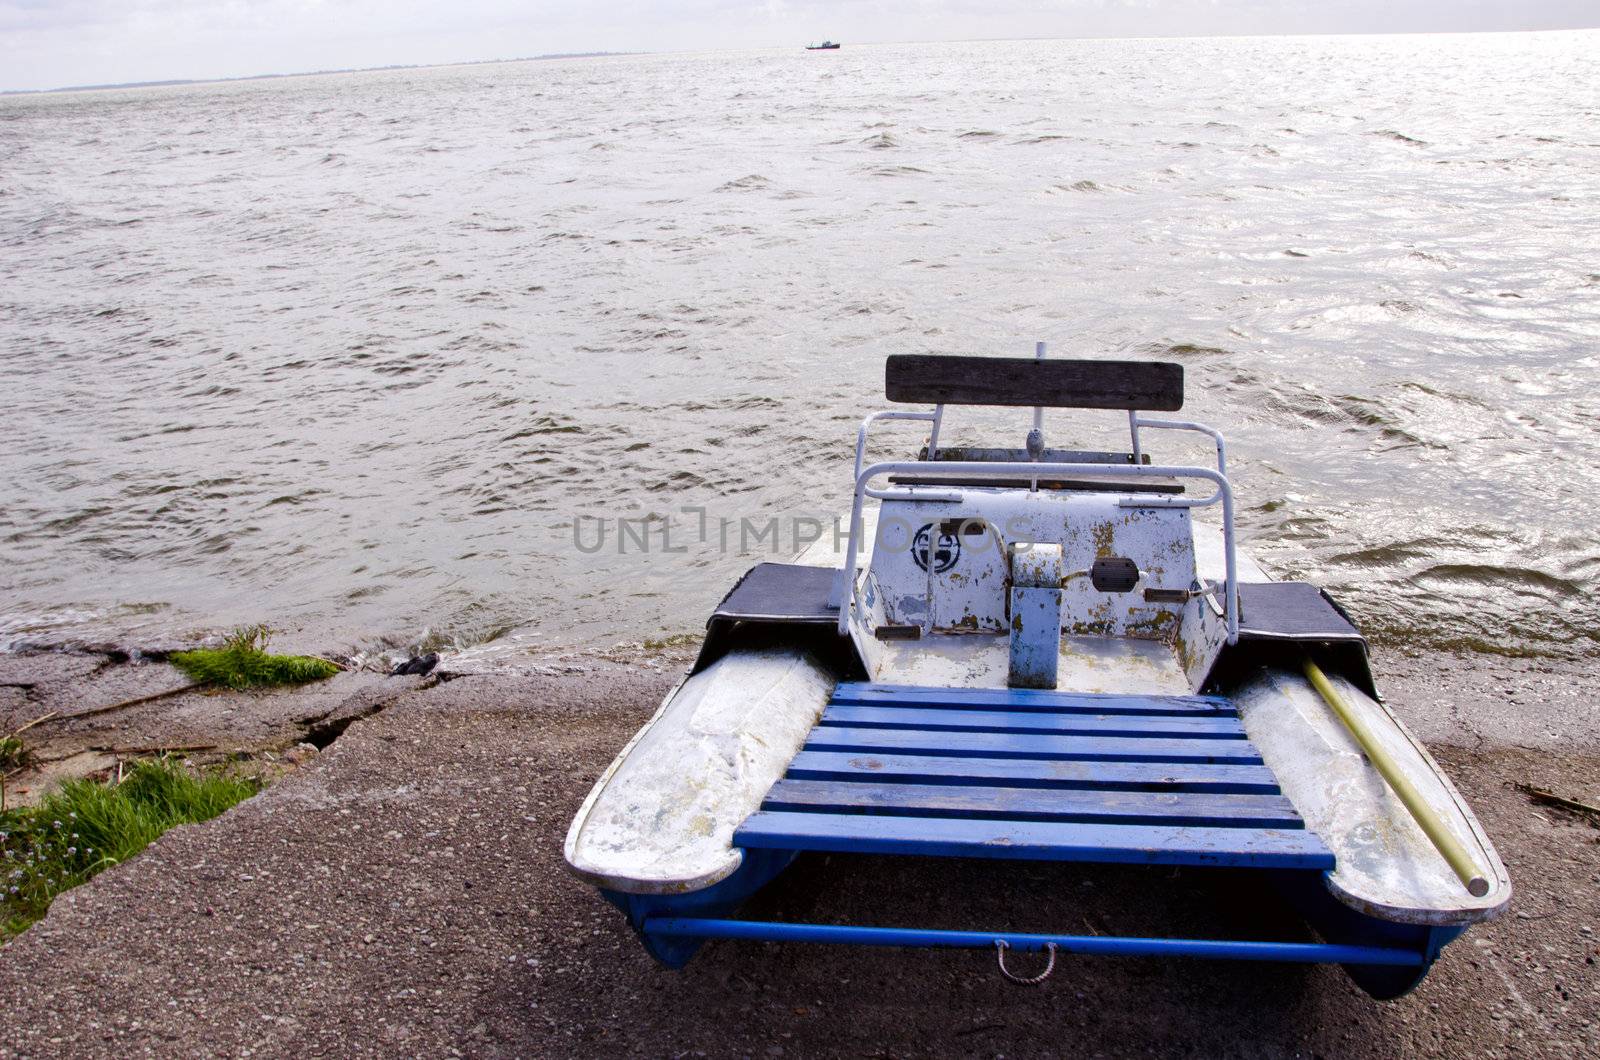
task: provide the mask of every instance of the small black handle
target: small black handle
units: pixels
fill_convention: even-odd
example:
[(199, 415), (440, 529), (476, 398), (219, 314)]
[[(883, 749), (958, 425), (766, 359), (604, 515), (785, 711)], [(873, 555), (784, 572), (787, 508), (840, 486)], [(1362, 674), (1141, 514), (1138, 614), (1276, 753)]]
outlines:
[(1090, 572), (1091, 582), (1096, 590), (1105, 593), (1124, 593), (1133, 590), (1140, 578), (1141, 573), (1136, 563), (1129, 558), (1112, 556), (1098, 558), (1093, 562)]

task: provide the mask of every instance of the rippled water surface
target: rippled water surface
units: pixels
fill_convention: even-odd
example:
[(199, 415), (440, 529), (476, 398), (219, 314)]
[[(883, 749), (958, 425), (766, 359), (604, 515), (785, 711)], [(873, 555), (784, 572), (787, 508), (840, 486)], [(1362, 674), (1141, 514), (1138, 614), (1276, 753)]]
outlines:
[[(257, 619), (337, 643), (576, 644), (689, 632), (754, 555), (718, 548), (715, 520), (833, 512), (846, 502), (854, 420), (882, 403), (882, 357), (891, 352), (1027, 353), (1043, 338), (1060, 354), (1160, 357), (1185, 363), (1191, 413), (1228, 431), (1246, 542), (1276, 574), (1323, 580), (1381, 637), (1438, 646), (1595, 655), (1600, 537), (1591, 500), (1600, 482), (1600, 96), (1600, 33), (1444, 37), (1028, 42), (592, 59), (0, 99), (0, 341), (6, 372), (0, 476), (0, 644), (93, 631), (170, 633)], [(577, 515), (675, 518), (674, 553), (575, 549)], [(1046, 430), (1058, 445), (1110, 436), (1114, 415), (1051, 413)], [(1025, 414), (953, 416), (955, 436), (1020, 441)], [(1186, 441), (1154, 448), (1166, 460), (1204, 456)], [(708, 508), (711, 541), (699, 537), (685, 505)], [(903, 429), (881, 452), (915, 444)]]

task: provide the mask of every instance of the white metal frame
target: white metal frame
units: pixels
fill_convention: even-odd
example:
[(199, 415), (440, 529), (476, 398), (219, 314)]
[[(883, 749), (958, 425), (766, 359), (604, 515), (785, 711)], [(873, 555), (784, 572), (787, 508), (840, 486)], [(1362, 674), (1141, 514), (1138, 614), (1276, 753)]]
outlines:
[(1139, 432), (1142, 427), (1188, 431), (1205, 434), (1212, 438), (1215, 443), (1219, 473), (1226, 475), (1226, 442), (1221, 432), (1207, 425), (1191, 421), (1186, 421), (1144, 418), (1136, 411), (1129, 410), (1129, 423), (1133, 455), (1135, 464), (1142, 462), (1141, 440)]
[(936, 459), (938, 441), (945, 405), (935, 406), (933, 412), (915, 412), (894, 410), (874, 412), (864, 417), (859, 427), (855, 456), (855, 475), (859, 477), (863, 468), (866, 445), (870, 428), (874, 422), (887, 420), (931, 422), (932, 426), (927, 447), (928, 451), (927, 458), (931, 461)]
[[(941, 403), (930, 412), (880, 411), (867, 415), (859, 426), (855, 457), (855, 484), (845, 567), (829, 598), (840, 609), (838, 632), (848, 636), (850, 611), (857, 603), (857, 565), (864, 500), (868, 497), (880, 500), (896, 499), (962, 503), (966, 496), (958, 490), (917, 488), (872, 489), (869, 482), (880, 475), (928, 472), (977, 478), (1028, 478), (1031, 490), (1037, 490), (1040, 477), (1056, 475), (1096, 478), (1141, 477), (1195, 478), (1213, 482), (1217, 490), (1206, 498), (1159, 496), (1122, 497), (1118, 503), (1124, 507), (1161, 508), (1200, 508), (1222, 503), (1225, 564), (1225, 615), (1228, 644), (1237, 643), (1239, 618), (1237, 567), (1232, 488), (1226, 476), (1226, 443), (1220, 431), (1198, 422), (1143, 417), (1137, 409), (1127, 412), (1132, 448), (1132, 465), (1033, 461), (1017, 462), (937, 461), (937, 446), (945, 408)], [(1217, 470), (1190, 466), (1147, 465), (1143, 463), (1140, 428), (1188, 431), (1205, 434), (1215, 442)], [(925, 461), (881, 462), (864, 468), (866, 445), (871, 425), (879, 420), (920, 421), (932, 423)], [(1028, 450), (1036, 454), (1043, 451), (1043, 406), (1035, 406)], [(1035, 357), (1041, 361), (1047, 357), (1047, 343), (1036, 342)]]

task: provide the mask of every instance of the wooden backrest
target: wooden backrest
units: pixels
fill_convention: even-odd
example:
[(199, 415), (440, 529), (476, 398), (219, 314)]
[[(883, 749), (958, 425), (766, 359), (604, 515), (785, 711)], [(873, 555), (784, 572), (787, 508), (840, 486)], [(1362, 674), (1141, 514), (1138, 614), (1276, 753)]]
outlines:
[(1183, 366), (1177, 363), (1105, 360), (1041, 360), (1021, 358), (901, 354), (888, 356), (886, 367), (886, 397), (893, 402), (925, 404), (1013, 406), (1164, 411), (1178, 411), (1183, 405)]

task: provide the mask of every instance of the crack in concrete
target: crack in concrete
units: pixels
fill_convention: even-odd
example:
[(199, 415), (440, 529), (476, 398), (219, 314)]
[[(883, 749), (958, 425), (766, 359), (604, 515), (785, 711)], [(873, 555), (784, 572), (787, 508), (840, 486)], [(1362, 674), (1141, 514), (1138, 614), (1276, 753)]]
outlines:
[(299, 723), (305, 730), (304, 742), (309, 743), (320, 751), (325, 750), (341, 737), (348, 728), (356, 722), (375, 716), (388, 708), (408, 693), (421, 691), (435, 686), (440, 683), (440, 677), (430, 676), (417, 684), (410, 684), (391, 693), (378, 697), (361, 707), (343, 714), (339, 713), (345, 704), (340, 704), (320, 714), (300, 719)]

